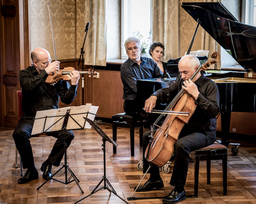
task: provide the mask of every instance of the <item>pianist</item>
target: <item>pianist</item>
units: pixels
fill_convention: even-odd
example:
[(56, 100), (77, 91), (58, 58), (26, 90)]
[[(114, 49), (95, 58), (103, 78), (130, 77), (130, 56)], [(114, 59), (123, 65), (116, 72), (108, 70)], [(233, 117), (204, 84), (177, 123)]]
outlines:
[[(176, 203), (187, 198), (184, 188), (186, 180), (189, 162), (189, 156), (190, 152), (213, 143), (216, 138), (216, 117), (219, 112), (219, 95), (217, 85), (211, 80), (199, 72), (194, 78), (195, 82), (190, 79), (198, 68), (200, 64), (199, 60), (195, 56), (187, 55), (180, 59), (178, 66), (181, 77), (180, 79), (168, 87), (159, 90), (153, 94), (150, 98), (146, 100), (144, 110), (149, 113), (155, 107), (156, 103), (163, 102), (169, 102), (182, 88), (190, 94), (194, 99), (197, 106), (194, 113), (188, 123), (184, 127), (180, 133), (174, 148), (175, 152), (175, 159), (172, 177), (170, 183), (171, 185), (175, 186), (174, 190), (169, 195), (163, 199), (163, 203)], [(138, 187), (137, 191), (147, 191), (157, 189), (163, 187), (163, 182), (159, 173), (159, 167), (153, 164), (151, 166), (151, 172), (149, 180), (143, 185)], [(145, 133), (143, 137), (143, 147), (144, 151), (148, 143), (150, 134)]]
[(128, 114), (132, 114), (140, 112), (143, 112), (144, 102), (137, 98), (137, 93), (137, 79), (143, 79), (156, 78), (161, 76), (162, 74), (161, 70), (159, 69), (157, 65), (152, 59), (140, 56), (141, 52), (141, 43), (139, 39), (134, 37), (131, 37), (126, 40), (124, 44), (128, 58), (121, 66), (121, 78), (123, 85), (123, 91), (124, 107), (123, 105), (124, 111)]

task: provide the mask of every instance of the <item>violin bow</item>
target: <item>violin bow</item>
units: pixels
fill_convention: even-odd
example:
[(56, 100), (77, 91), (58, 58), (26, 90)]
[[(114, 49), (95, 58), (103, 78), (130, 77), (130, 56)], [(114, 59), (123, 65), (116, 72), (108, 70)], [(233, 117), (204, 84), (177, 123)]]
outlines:
[(53, 44), (55, 59), (55, 61), (57, 61), (57, 57), (56, 52), (55, 43), (53, 30), (52, 21), (50, 9), (50, 2), (47, 3), (48, 8), (50, 23), (52, 36)]
[(161, 110), (153, 109), (151, 112), (151, 113), (162, 114), (177, 115), (189, 116), (191, 114), (189, 112), (185, 112), (175, 111)]

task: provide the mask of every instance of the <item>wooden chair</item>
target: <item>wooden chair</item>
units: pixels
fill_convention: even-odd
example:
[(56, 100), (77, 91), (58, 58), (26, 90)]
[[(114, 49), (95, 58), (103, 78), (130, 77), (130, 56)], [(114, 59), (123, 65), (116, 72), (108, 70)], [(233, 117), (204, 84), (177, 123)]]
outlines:
[[(131, 155), (133, 158), (134, 154), (134, 131), (135, 127), (139, 127), (140, 128), (139, 132), (140, 138), (140, 147), (142, 147), (142, 143), (143, 129), (145, 123), (142, 118), (136, 116), (139, 116), (137, 115), (133, 115), (135, 116), (124, 114), (126, 113), (119, 113), (112, 116), (113, 137), (113, 139), (116, 143), (117, 139), (117, 127), (126, 127), (130, 128), (130, 141)], [(113, 146), (113, 153), (116, 154), (116, 147)]]
[(207, 162), (207, 184), (210, 184), (210, 176), (211, 164), (211, 160), (212, 160), (222, 159), (222, 163), (223, 183), (223, 195), (227, 195), (227, 147), (224, 145), (220, 144), (217, 142), (216, 142), (213, 144), (197, 150), (195, 152), (195, 166), (194, 185), (194, 196), (197, 197), (198, 197), (198, 189), (199, 169), (199, 164), (200, 160), (206, 160)]
[[(23, 97), (22, 92), (21, 90), (17, 90), (17, 105), (18, 115), (18, 119), (20, 119), (23, 113), (22, 108), (22, 101)], [(18, 168), (18, 151), (16, 147), (15, 163), (15, 168)], [(20, 167), (21, 177), (23, 174), (21, 156), (20, 158)], [(46, 134), (42, 133), (40, 134), (36, 135), (38, 136), (47, 136)]]
[[(18, 119), (20, 119), (23, 113), (22, 108), (22, 101), (23, 95), (22, 97), (22, 92), (21, 90), (17, 90), (17, 105), (18, 115)], [(15, 168), (18, 168), (18, 151), (16, 147), (15, 162)], [(21, 158), (20, 159), (20, 167), (21, 177), (23, 174), (22, 169), (22, 165)]]

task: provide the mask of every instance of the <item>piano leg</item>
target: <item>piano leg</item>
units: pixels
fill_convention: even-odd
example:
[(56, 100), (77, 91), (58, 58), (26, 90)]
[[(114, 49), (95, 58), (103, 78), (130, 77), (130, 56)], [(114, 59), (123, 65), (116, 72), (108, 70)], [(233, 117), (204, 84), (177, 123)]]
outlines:
[(221, 112), (221, 129), (222, 127), (221, 135), (222, 141), (221, 143), (228, 147), (229, 145), (233, 145), (232, 149), (231, 150), (233, 154), (233, 155), (237, 155), (240, 144), (241, 143), (229, 143), (229, 139), (231, 135), (230, 131), (229, 133), (230, 128), (230, 124), (231, 112)]
[(229, 139), (230, 131), (229, 133), (230, 125), (231, 112), (222, 112), (221, 110), (221, 126), (222, 132), (221, 130), (222, 144), (223, 144), (228, 147), (229, 143)]

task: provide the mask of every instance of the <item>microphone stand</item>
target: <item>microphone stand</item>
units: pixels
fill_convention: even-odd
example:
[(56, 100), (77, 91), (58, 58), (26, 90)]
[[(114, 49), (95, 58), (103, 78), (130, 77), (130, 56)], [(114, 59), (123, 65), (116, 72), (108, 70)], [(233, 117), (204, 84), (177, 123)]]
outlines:
[[(194, 40), (196, 36), (198, 29), (198, 28), (200, 24), (199, 19), (197, 19), (197, 24), (196, 28), (194, 32), (194, 34), (192, 38), (191, 42), (188, 49), (187, 54), (186, 52), (187, 55), (191, 53), (190, 52), (192, 48), (192, 46), (194, 42)], [(176, 79), (177, 82), (181, 77), (181, 74), (179, 73)]]
[[(85, 54), (84, 48), (85, 42), (87, 35), (90, 23), (88, 22), (85, 29), (85, 35), (82, 47), (81, 48), (80, 55), (78, 63), (78, 68), (80, 64), (81, 61), (82, 65), (82, 71), (84, 71), (84, 52)], [(84, 106), (84, 74), (80, 74), (82, 75), (82, 103)]]

